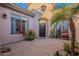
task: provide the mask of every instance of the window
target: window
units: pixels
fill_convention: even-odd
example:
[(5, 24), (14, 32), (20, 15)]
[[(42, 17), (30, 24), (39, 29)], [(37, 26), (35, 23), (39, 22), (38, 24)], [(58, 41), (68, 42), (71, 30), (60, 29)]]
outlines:
[(20, 33), (24, 34), (28, 29), (28, 21), (22, 20), (21, 17), (17, 16), (12, 16), (11, 19), (11, 34), (22, 34)]
[(21, 32), (21, 20), (19, 19), (17, 19), (13, 17), (11, 17), (11, 34), (20, 34)]
[(22, 33), (24, 34), (28, 29), (28, 21), (26, 21), (22, 20)]
[(26, 32), (29, 28), (29, 25), (27, 20), (25, 23), (25, 30)]
[(56, 29), (56, 37), (68, 38), (69, 36), (69, 30), (68, 25), (68, 21), (64, 21), (64, 22), (57, 24)]
[(16, 32), (16, 25), (14, 24), (16, 24), (15, 20), (16, 22), (16, 19), (12, 17), (11, 18), (11, 34), (15, 34)]
[(16, 19), (16, 34), (20, 34), (21, 32), (21, 20)]

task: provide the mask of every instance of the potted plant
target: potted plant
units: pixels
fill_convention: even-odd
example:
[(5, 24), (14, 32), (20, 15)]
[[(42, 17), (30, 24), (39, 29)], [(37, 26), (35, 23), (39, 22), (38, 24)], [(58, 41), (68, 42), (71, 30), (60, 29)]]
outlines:
[(27, 37), (25, 39), (29, 41), (31, 41), (35, 39), (35, 32), (32, 30), (28, 30), (26, 33), (25, 37)]

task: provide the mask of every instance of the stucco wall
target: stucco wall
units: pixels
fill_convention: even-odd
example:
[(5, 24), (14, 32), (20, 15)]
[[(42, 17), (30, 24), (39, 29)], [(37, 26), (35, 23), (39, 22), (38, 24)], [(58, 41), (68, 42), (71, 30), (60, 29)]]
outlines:
[[(45, 17), (47, 19), (47, 23), (46, 23), (46, 37), (49, 37), (50, 36), (50, 21), (52, 16), (52, 10), (54, 8), (54, 4), (45, 3), (45, 4), (44, 3), (40, 3), (40, 4), (36, 3), (35, 4), (31, 4), (28, 6), (28, 10), (31, 10), (33, 9), (36, 10), (41, 13), (42, 15), (39, 17), (42, 18)], [(34, 19), (37, 25), (34, 25), (37, 26), (35, 27), (37, 29), (37, 35), (39, 35), (38, 31), (39, 32), (39, 24), (38, 24), (39, 22), (38, 22), (39, 20), (35, 20), (35, 19), (37, 19), (37, 17), (40, 15), (36, 16), (36, 18)], [(46, 10), (44, 11), (41, 10), (41, 8), (43, 5), (46, 6)], [(49, 7), (50, 6), (50, 7)], [(36, 27), (37, 27), (37, 28)]]
[(77, 19), (74, 20), (76, 28), (76, 41), (79, 42), (79, 15), (77, 15)]
[[(36, 15), (34, 16), (32, 22), (30, 19), (31, 22), (28, 23), (33, 23), (33, 30), (35, 31), (37, 39), (38, 37), (39, 39), (39, 21), (42, 15), (43, 14), (38, 11), (34, 9), (30, 10)], [(46, 23), (46, 37), (49, 37), (50, 33), (50, 24), (49, 19)], [(29, 25), (29, 27), (30, 27), (30, 26)]]
[[(0, 8), (0, 45), (9, 43), (14, 42), (21, 40), (23, 40), (25, 38), (20, 34), (11, 35), (11, 13), (18, 14), (16, 15), (24, 16), (26, 21), (27, 20), (30, 19), (31, 20), (33, 19), (23, 14), (19, 13), (15, 11), (12, 11), (12, 10), (1, 7)], [(7, 16), (7, 18), (5, 19), (2, 18), (2, 14), (5, 13)], [(28, 25), (30, 26), (30, 28), (34, 27), (31, 25), (33, 24)]]
[(33, 30), (35, 31), (36, 35), (36, 37), (39, 37), (39, 20), (41, 16), (41, 13), (35, 10), (31, 10), (35, 15), (33, 18), (33, 22), (32, 20), (33, 26)]

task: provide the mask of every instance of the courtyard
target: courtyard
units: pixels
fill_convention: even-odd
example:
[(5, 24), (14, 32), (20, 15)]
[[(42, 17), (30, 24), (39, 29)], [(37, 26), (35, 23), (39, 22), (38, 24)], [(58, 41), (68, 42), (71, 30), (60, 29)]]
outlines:
[(53, 39), (49, 38), (42, 38), (40, 39), (36, 39), (32, 41), (22, 41), (10, 44), (6, 45), (9, 46), (11, 49), (11, 51), (7, 53), (3, 53), (2, 55), (7, 56), (47, 56), (51, 54), (52, 53), (53, 53), (58, 50), (63, 48), (63, 46), (64, 42), (68, 42), (69, 40)]
[[(47, 3), (33, 4), (27, 3), (29, 4), (24, 3), (22, 4), (16, 3), (18, 4), (8, 3), (3, 4), (5, 3), (1, 4), (0, 5), (0, 9), (1, 13), (0, 11), (1, 16), (0, 23), (0, 43), (1, 41), (0, 46), (1, 46), (0, 49), (2, 54), (0, 54), (0, 55), (7, 56), (50, 56), (51, 53), (53, 55), (54, 52), (59, 52), (57, 53), (58, 55), (56, 56), (63, 55), (67, 55), (65, 56), (74, 55), (79, 55), (78, 51), (79, 47), (78, 43), (79, 41), (79, 35), (78, 37), (79, 31), (79, 26), (78, 28), (79, 22), (79, 4), (69, 4), (63, 3), (65, 4), (55, 3)], [(9, 50), (11, 49), (11, 51), (6, 53), (3, 52)], [(65, 44), (65, 46), (63, 46), (66, 41), (68, 44)], [(22, 6), (25, 6), (25, 8), (22, 8)], [(61, 51), (59, 50), (62, 50), (62, 53), (60, 53)], [(69, 43), (67, 42), (70, 42), (71, 39), (71, 43)], [(5, 47), (11, 47), (10, 48), (8, 48)], [(7, 43), (12, 43), (10, 44)], [(34, 41), (31, 41), (32, 40)], [(67, 51), (64, 51), (65, 50)], [(65, 53), (66, 52), (68, 53)]]

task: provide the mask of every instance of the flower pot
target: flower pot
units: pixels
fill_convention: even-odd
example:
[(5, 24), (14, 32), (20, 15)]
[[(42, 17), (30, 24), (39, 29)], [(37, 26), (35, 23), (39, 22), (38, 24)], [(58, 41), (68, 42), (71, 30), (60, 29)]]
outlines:
[(35, 39), (33, 38), (27, 38), (27, 41), (31, 41)]

